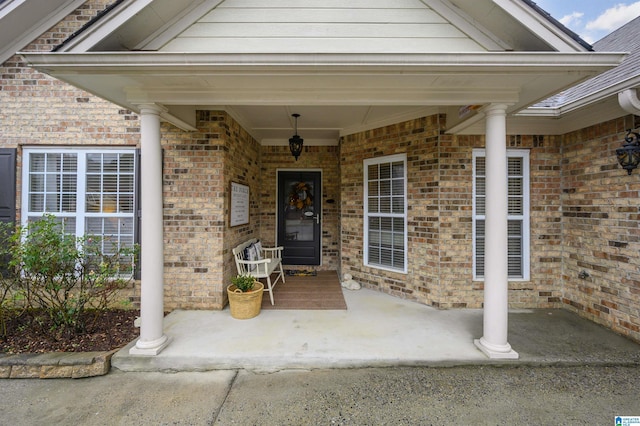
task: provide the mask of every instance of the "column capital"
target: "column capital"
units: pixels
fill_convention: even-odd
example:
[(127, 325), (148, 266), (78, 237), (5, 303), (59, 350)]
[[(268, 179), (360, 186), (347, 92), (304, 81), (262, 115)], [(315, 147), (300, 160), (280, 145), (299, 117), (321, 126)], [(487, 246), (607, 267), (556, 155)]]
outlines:
[(140, 111), (140, 115), (160, 115), (168, 112), (167, 108), (159, 104), (155, 103), (145, 103), (136, 105)]
[(484, 112), (486, 116), (490, 116), (494, 115), (505, 114), (507, 109), (510, 105), (508, 104), (500, 103), (496, 103), (494, 104), (490, 104), (486, 106), (482, 109), (482, 112)]

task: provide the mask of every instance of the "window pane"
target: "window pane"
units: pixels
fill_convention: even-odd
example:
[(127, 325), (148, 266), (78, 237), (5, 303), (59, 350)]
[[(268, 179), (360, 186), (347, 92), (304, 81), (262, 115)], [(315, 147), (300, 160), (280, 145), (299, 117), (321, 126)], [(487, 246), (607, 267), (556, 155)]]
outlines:
[(520, 278), (523, 276), (522, 259), (521, 257), (509, 257), (508, 264), (508, 275), (513, 278)]
[(87, 172), (92, 173), (100, 173), (102, 170), (102, 155), (93, 153), (91, 154), (87, 154)]
[(369, 180), (375, 180), (379, 179), (378, 165), (376, 164), (372, 165), (371, 164), (368, 168), (368, 176)]
[(508, 195), (513, 196), (518, 196), (523, 194), (522, 187), (523, 189), (523, 179), (521, 178), (515, 178), (511, 177), (508, 181)]
[(380, 264), (385, 265), (391, 266), (393, 262), (392, 250), (391, 250), (387, 248), (382, 248), (380, 251)]
[(515, 236), (521, 236), (522, 234), (522, 227), (523, 225), (521, 220), (509, 220), (508, 223), (508, 234), (510, 237)]
[(60, 177), (59, 175), (51, 174), (47, 174), (45, 178), (46, 180), (46, 191), (49, 192), (59, 192), (60, 190)]
[(404, 251), (400, 250), (394, 252), (393, 267), (399, 269), (403, 269), (404, 267)]
[(369, 181), (368, 184), (368, 195), (372, 197), (378, 196), (379, 194), (378, 185), (378, 181)]
[(476, 200), (476, 214), (479, 215), (485, 215), (486, 213), (486, 201), (484, 197), (478, 197)]
[(119, 186), (118, 191), (121, 193), (126, 192), (133, 193), (134, 191), (134, 176), (132, 175), (120, 175), (119, 180)]
[(404, 178), (404, 163), (402, 162), (396, 162), (392, 164), (392, 177), (395, 178)]
[(369, 221), (370, 225), (370, 229), (379, 229), (380, 227), (380, 218), (378, 217), (371, 217)]
[(30, 177), (30, 192), (44, 192), (44, 185), (45, 178), (44, 180), (44, 175), (36, 174), (31, 174)]
[(122, 173), (129, 173), (133, 174), (134, 172), (135, 164), (134, 159), (134, 155), (132, 154), (121, 154), (120, 156), (119, 171)]
[(381, 233), (376, 230), (370, 230), (369, 233), (369, 243), (370, 245), (378, 247), (379, 246), (381, 241), (380, 234)]
[(73, 174), (67, 174), (62, 176), (62, 191), (68, 193), (72, 192), (75, 193), (77, 189), (77, 175)]
[(86, 180), (86, 188), (87, 192), (97, 193), (101, 191), (101, 176), (99, 175), (87, 175)]
[(381, 264), (380, 259), (380, 250), (378, 247), (374, 246), (370, 246), (369, 249), (368, 253), (369, 253), (368, 259), (369, 263), (379, 265)]
[(77, 172), (77, 155), (75, 154), (64, 154), (63, 157), (63, 166), (62, 170), (65, 172), (73, 173)]
[(381, 210), (379, 210), (379, 205), (378, 198), (369, 198), (368, 203), (368, 212), (371, 213), (377, 213)]
[(101, 210), (102, 203), (101, 202), (101, 196), (98, 194), (87, 194), (85, 200), (86, 205), (85, 207), (87, 212), (91, 213), (100, 212)]
[(511, 215), (519, 215), (523, 214), (523, 199), (521, 198), (510, 197), (508, 200), (508, 213)]
[(117, 195), (113, 194), (104, 194), (103, 199), (102, 212), (107, 213), (113, 213), (117, 212)]
[(487, 195), (486, 194), (486, 179), (483, 177), (477, 177), (476, 180), (476, 195), (481, 196)]
[(400, 214), (404, 213), (404, 198), (402, 197), (393, 197), (392, 202), (393, 208), (392, 212)]
[(509, 256), (521, 257), (522, 253), (522, 239), (518, 237), (513, 239), (513, 237), (508, 239), (508, 250)]
[(77, 194), (74, 193), (70, 194), (62, 194), (62, 211), (65, 212), (75, 212), (76, 210), (76, 195)]
[(485, 176), (486, 172), (485, 157), (476, 157), (476, 175), (479, 176)]
[(44, 194), (30, 194), (29, 199), (29, 211), (32, 212), (44, 212)]
[(391, 176), (391, 165), (388, 163), (383, 163), (379, 165), (380, 177), (380, 179), (389, 179)]
[(118, 202), (119, 209), (118, 211), (122, 213), (133, 213), (134, 211), (134, 198), (133, 194), (129, 195), (120, 195), (119, 198), (119, 204)]
[(485, 220), (477, 220), (476, 225), (476, 244), (475, 248), (476, 262), (476, 276), (484, 276), (484, 262), (485, 246), (484, 242), (485, 230)]
[(404, 196), (404, 179), (394, 179), (392, 182), (392, 194), (395, 196)]
[(47, 193), (45, 196), (45, 211), (48, 212), (59, 212), (60, 210), (60, 199), (58, 194)]
[(39, 153), (38, 154), (34, 153), (30, 155), (30, 172), (44, 172), (45, 170), (45, 154)]
[(388, 181), (380, 181), (380, 195), (383, 196), (387, 196), (391, 195), (391, 182), (387, 180)]
[(46, 171), (51, 173), (52, 172), (57, 172), (61, 171), (61, 155), (59, 154), (46, 154)]
[(508, 175), (511, 176), (522, 176), (523, 174), (523, 159), (518, 157), (519, 158), (513, 157), (509, 157), (508, 160)]
[(117, 172), (118, 170), (118, 154), (114, 154), (108, 153), (110, 154), (103, 154), (103, 172)]
[(391, 211), (391, 198), (389, 197), (381, 197), (379, 201), (381, 203), (380, 204), (379, 208), (381, 213), (390, 213)]
[(118, 179), (117, 175), (107, 174), (106, 173), (103, 177), (103, 191), (107, 193), (116, 193), (118, 189)]

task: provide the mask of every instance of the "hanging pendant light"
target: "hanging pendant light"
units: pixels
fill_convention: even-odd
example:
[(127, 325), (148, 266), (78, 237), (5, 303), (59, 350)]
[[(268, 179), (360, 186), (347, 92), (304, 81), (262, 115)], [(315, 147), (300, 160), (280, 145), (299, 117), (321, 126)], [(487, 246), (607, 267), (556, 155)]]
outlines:
[(292, 117), (294, 117), (295, 123), (295, 135), (290, 138), (289, 143), (290, 150), (296, 161), (300, 155), (302, 151), (303, 145), (303, 139), (298, 135), (297, 126), (297, 120), (300, 114), (292, 114)]

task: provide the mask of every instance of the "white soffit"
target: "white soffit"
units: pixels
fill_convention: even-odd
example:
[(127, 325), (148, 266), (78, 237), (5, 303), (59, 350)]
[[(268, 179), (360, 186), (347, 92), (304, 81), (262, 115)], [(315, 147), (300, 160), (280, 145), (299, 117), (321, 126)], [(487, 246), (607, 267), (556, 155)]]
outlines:
[(71, 54), (23, 52), (25, 59), (37, 69), (123, 106), (152, 101), (168, 105), (243, 104), (283, 105), (293, 103), (322, 105), (359, 104), (437, 106), (479, 104), (494, 102), (510, 103), (515, 112), (567, 86), (617, 65), (624, 55), (612, 53), (565, 54), (557, 53), (487, 53), (403, 55), (223, 55), (140, 52)]

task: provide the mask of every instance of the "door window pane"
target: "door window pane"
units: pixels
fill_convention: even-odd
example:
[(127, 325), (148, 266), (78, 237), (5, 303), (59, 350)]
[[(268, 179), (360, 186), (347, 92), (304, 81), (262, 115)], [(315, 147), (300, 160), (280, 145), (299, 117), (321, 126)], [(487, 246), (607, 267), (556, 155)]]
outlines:
[(285, 239), (289, 241), (313, 241), (317, 214), (315, 204), (316, 196), (312, 181), (285, 180), (284, 187), (288, 189), (288, 195), (285, 207)]

